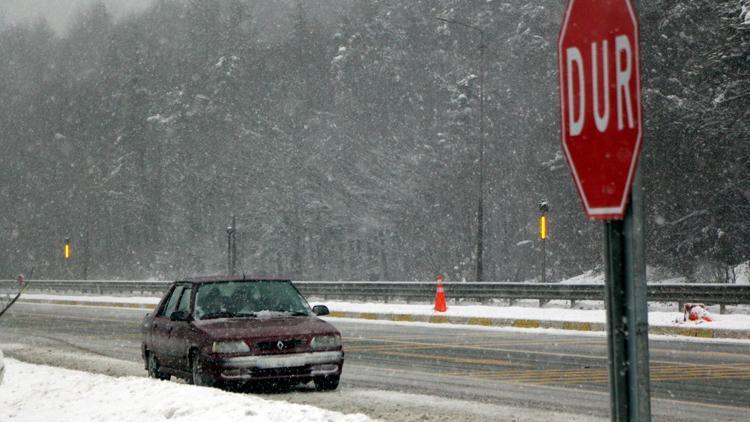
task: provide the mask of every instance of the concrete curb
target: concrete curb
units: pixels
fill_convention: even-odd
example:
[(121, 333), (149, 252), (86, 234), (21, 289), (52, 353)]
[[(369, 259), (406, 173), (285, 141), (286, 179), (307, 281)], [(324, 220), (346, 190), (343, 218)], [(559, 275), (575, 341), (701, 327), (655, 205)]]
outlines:
[[(332, 311), (330, 316), (336, 318), (345, 318), (407, 322), (421, 322), (439, 324), (451, 324), (481, 326), (527, 328), (548, 328), (587, 332), (598, 331), (605, 332), (607, 327), (605, 323), (519, 319), (486, 318), (476, 317), (464, 317), (437, 315), (385, 314)], [(653, 334), (705, 338), (744, 339), (750, 339), (750, 330), (736, 330), (658, 326), (649, 326), (649, 332)]]
[[(330, 317), (404, 322), (420, 322), (438, 324), (450, 324), (495, 327), (538, 328), (549, 328), (565, 330), (588, 332), (596, 331), (601, 332), (606, 331), (606, 324), (602, 323), (566, 321), (469, 317), (438, 315), (390, 314), (331, 311)], [(649, 326), (650, 334), (669, 335), (699, 338), (750, 339), (750, 330), (731, 330), (721, 329), (656, 326)], [(152, 310), (157, 306), (154, 304), (110, 302), (54, 299), (26, 299), (20, 298), (19, 302), (76, 306), (94, 306)]]

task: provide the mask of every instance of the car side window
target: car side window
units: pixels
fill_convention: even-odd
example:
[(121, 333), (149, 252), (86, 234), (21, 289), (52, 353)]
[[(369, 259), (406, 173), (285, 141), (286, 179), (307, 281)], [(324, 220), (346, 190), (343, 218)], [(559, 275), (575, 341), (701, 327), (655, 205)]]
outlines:
[(177, 286), (173, 291), (167, 303), (162, 312), (159, 316), (163, 316), (168, 318), (176, 309), (180, 296), (185, 286)]
[(177, 307), (177, 311), (182, 312), (189, 314), (190, 310), (190, 303), (192, 287), (185, 287), (182, 293), (181, 298)]

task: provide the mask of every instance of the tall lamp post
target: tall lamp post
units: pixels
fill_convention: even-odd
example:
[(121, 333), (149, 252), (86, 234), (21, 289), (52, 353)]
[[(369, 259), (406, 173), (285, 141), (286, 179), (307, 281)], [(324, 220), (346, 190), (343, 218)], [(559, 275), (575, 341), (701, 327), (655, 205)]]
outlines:
[(237, 253), (236, 244), (236, 217), (232, 214), (232, 221), (231, 226), (227, 226), (227, 255), (228, 275), (236, 275), (236, 257)]
[(476, 275), (476, 281), (483, 281), (484, 210), (483, 202), (484, 192), (484, 181), (485, 177), (484, 172), (485, 130), (485, 124), (484, 109), (485, 97), (484, 93), (485, 67), (486, 34), (484, 30), (476, 26), (459, 21), (440, 17), (435, 17), (438, 20), (446, 23), (461, 26), (479, 32), (480, 36), (480, 43), (479, 47), (480, 53), (480, 124), (479, 147), (479, 174), (478, 187), (477, 212)]

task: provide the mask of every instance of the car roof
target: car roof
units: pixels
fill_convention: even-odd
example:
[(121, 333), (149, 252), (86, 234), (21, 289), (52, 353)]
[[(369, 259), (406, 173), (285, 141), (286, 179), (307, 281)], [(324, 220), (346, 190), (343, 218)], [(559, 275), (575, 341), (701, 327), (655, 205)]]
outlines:
[(215, 276), (189, 277), (175, 281), (175, 283), (183, 283), (202, 284), (235, 281), (244, 282), (267, 281), (290, 282), (291, 280), (287, 278), (267, 277), (250, 277), (243, 275), (217, 275)]

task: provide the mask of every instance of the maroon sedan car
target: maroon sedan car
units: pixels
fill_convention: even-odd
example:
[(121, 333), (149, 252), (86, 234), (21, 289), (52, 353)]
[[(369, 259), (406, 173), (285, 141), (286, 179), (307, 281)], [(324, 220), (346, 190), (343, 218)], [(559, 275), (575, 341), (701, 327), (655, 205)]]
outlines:
[(154, 311), (145, 317), (142, 328), (143, 337), (142, 354), (149, 376), (160, 379), (168, 379), (173, 375), (187, 380), (197, 385), (254, 384), (266, 384), (281, 385), (313, 381), (317, 390), (332, 390), (337, 388), (343, 364), (344, 354), (339, 330), (317, 317), (330, 313), (326, 306), (316, 306), (312, 309), (290, 280), (248, 279), (241, 277), (214, 277), (191, 279), (175, 282)]

